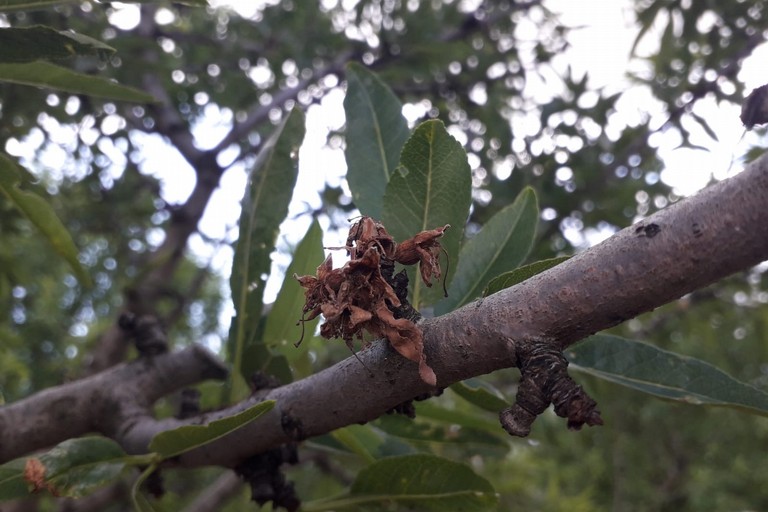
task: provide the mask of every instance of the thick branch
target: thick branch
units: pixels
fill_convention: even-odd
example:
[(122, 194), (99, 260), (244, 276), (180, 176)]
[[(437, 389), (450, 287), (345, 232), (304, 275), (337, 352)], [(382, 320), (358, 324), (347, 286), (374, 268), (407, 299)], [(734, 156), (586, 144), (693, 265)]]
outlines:
[[(593, 333), (619, 323), (768, 258), (768, 154), (736, 177), (723, 181), (632, 226), (550, 270), (509, 289), (470, 304), (450, 314), (422, 322), (428, 361), (437, 375), (438, 385), (443, 387), (464, 379), (521, 364), (521, 359), (534, 348), (561, 349)], [(210, 465), (234, 466), (242, 459), (286, 443), (318, 435), (348, 425), (374, 419), (395, 406), (431, 390), (419, 377), (417, 364), (400, 356), (387, 343), (380, 340), (358, 354), (366, 367), (352, 357), (305, 379), (255, 396), (228, 409), (187, 420), (155, 420), (147, 416), (131, 423), (114, 421), (103, 430), (133, 453), (145, 452), (151, 436), (165, 429), (212, 420), (231, 415), (267, 398), (278, 401), (275, 408), (257, 421), (216, 442), (182, 455), (175, 463), (187, 467)], [(23, 434), (9, 433), (9, 425), (24, 422), (27, 413), (46, 431), (59, 429), (44, 411), (52, 406), (54, 419), (63, 409), (50, 397), (63, 395), (60, 387), (35, 396), (46, 396), (50, 405), (38, 403), (32, 412), (18, 403), (0, 410), (1, 454), (5, 457), (43, 447), (37, 439), (25, 440), (38, 434), (31, 428)], [(83, 434), (70, 428), (59, 437)], [(90, 415), (92, 423), (104, 411), (100, 410)], [(25, 445), (17, 450), (13, 443)]]
[[(593, 333), (619, 323), (768, 258), (768, 156), (764, 156), (739, 175), (715, 185), (632, 226), (566, 262), (519, 285), (470, 304), (450, 314), (423, 322), (427, 359), (437, 375), (440, 387), (474, 376), (517, 365), (519, 353), (529, 350), (532, 344), (547, 344), (559, 350)], [(240, 458), (272, 448), (286, 442), (317, 435), (354, 423), (372, 420), (398, 404), (430, 390), (419, 378), (416, 364), (402, 358), (384, 342), (378, 342), (358, 354), (371, 374), (354, 357), (301, 381), (274, 390), (209, 417), (230, 415), (264, 398), (277, 400), (277, 406), (261, 419), (232, 436), (182, 456), (180, 465), (235, 464)], [(123, 444), (141, 452), (153, 429), (141, 432), (126, 432)]]
[(226, 370), (216, 358), (200, 346), (192, 346), (176, 353), (138, 359), (84, 379), (45, 390), (0, 409), (0, 461), (6, 461), (65, 440), (92, 432), (114, 433), (151, 414), (149, 407), (159, 398), (182, 388), (207, 379), (223, 379), (226, 375)]

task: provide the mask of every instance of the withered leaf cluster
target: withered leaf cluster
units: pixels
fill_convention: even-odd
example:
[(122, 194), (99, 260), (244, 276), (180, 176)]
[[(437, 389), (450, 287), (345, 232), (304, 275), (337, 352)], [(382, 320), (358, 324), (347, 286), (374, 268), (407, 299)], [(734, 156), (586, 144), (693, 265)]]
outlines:
[(318, 268), (316, 276), (294, 276), (306, 290), (302, 321), (308, 321), (322, 314), (325, 320), (321, 327), (321, 335), (326, 338), (342, 338), (352, 350), (354, 338), (362, 339), (362, 332), (366, 331), (375, 336), (385, 337), (396, 350), (405, 357), (419, 363), (419, 374), (423, 381), (431, 385), (436, 385), (436, 375), (427, 363), (423, 350), (423, 335), (421, 329), (409, 319), (397, 317), (395, 312), (402, 304), (392, 286), (382, 275), (382, 266), (396, 262), (406, 265), (420, 264), (420, 274), (425, 284), (431, 287), (431, 278), (441, 278), (439, 255), (442, 248), (438, 240), (450, 226), (446, 225), (432, 230), (423, 231), (398, 245), (381, 224), (369, 217), (362, 217), (350, 229), (345, 248), (351, 259), (342, 267), (334, 269), (330, 255)]

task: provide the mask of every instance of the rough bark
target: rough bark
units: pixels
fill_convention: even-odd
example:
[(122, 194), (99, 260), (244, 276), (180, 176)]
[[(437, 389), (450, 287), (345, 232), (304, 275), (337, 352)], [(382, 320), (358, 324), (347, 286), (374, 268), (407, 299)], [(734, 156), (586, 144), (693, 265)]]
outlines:
[[(604, 242), (531, 279), (441, 317), (423, 321), (425, 351), (440, 388), (473, 376), (522, 365), (529, 353), (560, 350), (593, 333), (622, 322), (768, 258), (768, 154), (738, 174), (625, 229)], [(0, 459), (5, 460), (96, 429), (118, 441), (129, 453), (144, 453), (153, 434), (185, 424), (197, 424), (234, 414), (264, 399), (276, 400), (276, 407), (253, 423), (220, 440), (180, 456), (173, 464), (188, 467), (211, 465), (234, 466), (244, 458), (287, 443), (318, 435), (351, 424), (372, 420), (399, 404), (433, 389), (419, 378), (417, 364), (399, 355), (385, 342), (380, 340), (358, 354), (365, 367), (352, 357), (312, 376), (276, 389), (264, 391), (230, 408), (184, 420), (170, 419), (157, 421), (148, 413), (151, 402), (163, 394), (202, 378), (220, 376), (200, 370), (219, 367), (209, 360), (195, 371), (180, 373), (196, 348), (157, 357), (153, 365), (142, 359), (81, 381), (45, 391), (0, 410)], [(118, 410), (109, 410), (87, 399), (86, 390)], [(159, 361), (179, 369), (171, 381)]]

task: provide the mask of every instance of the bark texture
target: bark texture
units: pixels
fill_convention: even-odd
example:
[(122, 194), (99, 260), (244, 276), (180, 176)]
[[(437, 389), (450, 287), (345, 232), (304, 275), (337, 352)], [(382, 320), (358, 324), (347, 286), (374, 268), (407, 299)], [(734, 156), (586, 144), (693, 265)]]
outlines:
[[(530, 365), (532, 355), (556, 352), (591, 334), (617, 324), (768, 258), (768, 156), (764, 156), (742, 172), (623, 230), (602, 243), (533, 278), (446, 315), (421, 322), (427, 359), (437, 376), (437, 386), (443, 387), (467, 378), (511, 367)], [(382, 340), (359, 353), (365, 367), (352, 357), (305, 379), (276, 389), (262, 391), (227, 409), (186, 419), (155, 420), (148, 409), (156, 398), (194, 382), (222, 376), (220, 366), (194, 348), (124, 365), (81, 381), (45, 391), (0, 409), (0, 459), (6, 460), (95, 429), (117, 440), (129, 453), (144, 453), (153, 434), (185, 424), (198, 424), (234, 414), (264, 399), (276, 400), (276, 406), (258, 420), (217, 441), (179, 456), (172, 464), (189, 467), (209, 465), (235, 466), (245, 458), (285, 444), (318, 435), (350, 424), (369, 421), (407, 400), (435, 390), (419, 378), (418, 364), (401, 356)]]

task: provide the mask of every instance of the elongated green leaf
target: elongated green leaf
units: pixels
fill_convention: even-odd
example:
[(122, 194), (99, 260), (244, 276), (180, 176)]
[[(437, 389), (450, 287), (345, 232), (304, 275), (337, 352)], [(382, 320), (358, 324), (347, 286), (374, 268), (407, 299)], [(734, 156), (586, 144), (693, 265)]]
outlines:
[(276, 401), (263, 401), (235, 415), (211, 422), (206, 425), (190, 425), (159, 433), (150, 442), (150, 450), (159, 454), (164, 459), (170, 458), (212, 442), (223, 437), (253, 421), (274, 407)]
[(285, 218), (298, 174), (298, 152), (304, 136), (304, 117), (300, 110), (293, 110), (264, 145), (250, 174), (243, 201), (238, 241), (236, 245), (230, 282), (236, 315), (231, 324), (228, 343), (229, 355), (235, 369), (234, 382), (239, 384), (231, 389), (230, 400), (243, 396), (242, 380), (237, 378), (238, 374), (247, 380), (250, 375), (244, 371), (243, 355), (248, 345), (256, 343), (256, 335), (261, 316), (264, 287), (271, 267), (270, 255), (274, 248), (280, 224)]
[(323, 503), (308, 504), (302, 509), (306, 511), (360, 509), (377, 510), (468, 511), (482, 511), (495, 509), (498, 499), (497, 495), (489, 482), (475, 473), (466, 465), (432, 455), (417, 454), (384, 458), (370, 465), (359, 473), (347, 497)]
[(92, 283), (90, 277), (78, 260), (78, 251), (68, 231), (58, 218), (50, 205), (41, 197), (31, 192), (20, 189), (21, 171), (14, 162), (0, 153), (0, 192), (25, 215), (46, 238), (52, 245), (55, 251), (66, 260), (83, 286), (90, 287)]
[(496, 435), (503, 434), (499, 430), (498, 418), (488, 418), (486, 414), (478, 414), (474, 411), (471, 413), (463, 411), (449, 409), (430, 401), (415, 403), (417, 417), (436, 421), (443, 422), (449, 425), (457, 425), (468, 428), (484, 431)]
[[(32, 10), (41, 9), (61, 5), (79, 5), (82, 0), (0, 0), (0, 12), (7, 12), (21, 10)], [(193, 6), (204, 7), (208, 5), (208, 0), (174, 0), (175, 3)], [(132, 0), (132, 3), (161, 3), (161, 0)]]
[(520, 267), (512, 271), (502, 274), (491, 280), (484, 290), (482, 295), (484, 297), (520, 283), (569, 259), (569, 257), (559, 257), (542, 260)]
[(346, 145), (347, 179), (354, 202), (362, 214), (380, 219), (382, 214), (384, 192), (391, 176), (398, 164), (401, 151), (409, 135), (407, 123), (402, 114), (402, 104), (390, 89), (374, 74), (361, 65), (353, 63), (347, 66), (346, 75), (348, 84), (344, 105), (346, 116)]
[(46, 26), (35, 26), (23, 28), (8, 28), (0, 29), (0, 63), (20, 63), (38, 60), (63, 59), (77, 55), (96, 55), (103, 59), (115, 52), (114, 48), (87, 36), (67, 31), (58, 31)]
[(356, 454), (369, 463), (376, 461), (379, 446), (383, 443), (382, 436), (378, 433), (369, 425), (350, 425), (348, 426), (331, 432), (331, 436), (350, 451)]
[[(16, 460), (0, 466), (0, 500), (4, 500), (22, 497), (28, 495), (31, 489), (46, 490), (58, 496), (78, 498), (85, 495), (117, 478), (125, 467), (128, 457), (114, 441), (100, 437), (86, 437), (64, 441), (47, 452), (34, 457)], [(32, 465), (38, 469), (25, 476), (25, 468)]]
[(479, 378), (472, 378), (452, 385), (450, 389), (463, 398), (473, 404), (485, 410), (492, 412), (499, 412), (509, 406), (509, 402), (500, 391), (490, 384)]
[(480, 296), (482, 291), (492, 278), (518, 267), (526, 258), (533, 244), (538, 218), (538, 206), (534, 190), (526, 187), (513, 203), (495, 214), (472, 239), (465, 243), (460, 252), (457, 270), (448, 290), (448, 296), (435, 307), (435, 314), (444, 314), (457, 308)]
[[(450, 224), (450, 228), (439, 241), (447, 252), (451, 266), (458, 261), (459, 248), (471, 201), (471, 174), (466, 154), (459, 142), (447, 132), (442, 122), (432, 119), (421, 124), (406, 143), (401, 155), (400, 166), (390, 180), (384, 198), (383, 223), (397, 242), (401, 242), (423, 231)], [(409, 272), (414, 307), (433, 304), (443, 296), (442, 286), (438, 284), (428, 291), (413, 267)], [(454, 271), (448, 272), (443, 265), (443, 273), (446, 283), (450, 283)]]
[(690, 357), (669, 352), (648, 344), (609, 335), (595, 335), (564, 352), (572, 368), (630, 388), (663, 398), (698, 405), (722, 406), (740, 409), (752, 413), (768, 416), (768, 394), (756, 388), (735, 379), (709, 363)]
[(308, 362), (308, 352), (293, 345), (303, 337), (308, 338), (312, 336), (319, 319), (306, 322), (302, 325), (298, 325), (305, 299), (305, 292), (293, 275), (314, 275), (317, 267), (324, 258), (324, 252), (322, 242), (323, 233), (319, 223), (315, 220), (297, 247), (292, 261), (287, 269), (284, 281), (266, 321), (263, 338), (268, 347), (273, 348), (292, 362), (301, 361), (305, 367)]
[(140, 90), (118, 84), (102, 77), (78, 73), (62, 67), (43, 61), (37, 61), (28, 63), (14, 64), (0, 64), (0, 81), (47, 88), (113, 100), (144, 103), (151, 103), (156, 100), (150, 95)]
[(28, 484), (24, 478), (24, 470), (26, 459), (17, 459), (0, 465), (0, 502), (24, 497), (29, 495), (29, 489)]
[(465, 444), (469, 443), (487, 445), (500, 449), (507, 449), (508, 441), (486, 431), (465, 427), (457, 429), (456, 424), (440, 423), (432, 421), (428, 422), (419, 419), (413, 420), (400, 415), (387, 415), (379, 418), (374, 425), (379, 429), (390, 435), (399, 437), (409, 441), (436, 443), (444, 444), (449, 443)]
[(0, 0), (0, 12), (6, 12), (18, 10), (29, 10), (40, 9), (57, 5), (73, 4), (78, 3), (77, 0)]
[(152, 464), (143, 470), (134, 482), (131, 493), (132, 502), (134, 506), (134, 510), (137, 512), (158, 512), (153, 505), (141, 491), (141, 487), (146, 480), (157, 470), (157, 464)]

